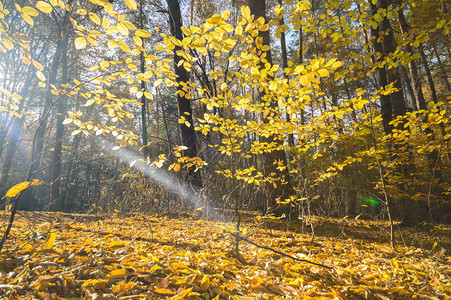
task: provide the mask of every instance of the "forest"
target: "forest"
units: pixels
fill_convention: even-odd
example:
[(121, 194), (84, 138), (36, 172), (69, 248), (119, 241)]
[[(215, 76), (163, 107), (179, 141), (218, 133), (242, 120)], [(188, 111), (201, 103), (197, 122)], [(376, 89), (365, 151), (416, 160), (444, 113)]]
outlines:
[(451, 11), (451, 4), (445, 0), (16, 0), (0, 0), (0, 285), (0, 299), (451, 299)]

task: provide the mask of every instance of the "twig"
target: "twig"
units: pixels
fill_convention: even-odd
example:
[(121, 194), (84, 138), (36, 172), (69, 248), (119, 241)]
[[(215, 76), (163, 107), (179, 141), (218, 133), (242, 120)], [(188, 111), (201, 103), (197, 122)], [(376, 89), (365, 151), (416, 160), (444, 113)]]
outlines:
[(245, 241), (259, 248), (271, 251), (278, 254), (292, 259), (299, 262), (303, 262), (321, 267), (329, 269), (334, 270), (334, 268), (323, 264), (313, 262), (308, 260), (302, 259), (297, 258), (293, 256), (282, 252), (267, 246), (260, 245), (246, 238), (241, 236), (238, 234), (229, 231), (225, 231), (228, 233), (233, 236), (237, 239)]

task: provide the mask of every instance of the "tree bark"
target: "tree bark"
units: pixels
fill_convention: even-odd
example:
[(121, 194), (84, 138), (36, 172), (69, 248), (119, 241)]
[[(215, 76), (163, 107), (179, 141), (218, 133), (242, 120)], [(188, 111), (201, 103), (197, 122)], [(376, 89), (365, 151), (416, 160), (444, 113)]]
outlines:
[[(174, 67), (178, 85), (177, 88), (178, 91), (177, 96), (178, 108), (180, 117), (184, 117), (191, 125), (187, 127), (186, 123), (180, 124), (182, 140), (183, 145), (188, 148), (183, 152), (185, 156), (192, 158), (197, 156), (197, 151), (196, 138), (193, 121), (191, 103), (190, 99), (186, 98), (188, 91), (186, 88), (184, 90), (183, 84), (188, 82), (188, 72), (181, 64), (179, 67), (179, 63), (182, 58), (176, 52), (182, 50), (180, 46), (176, 46), (173, 50), (174, 54)], [(179, 40), (183, 39), (181, 27), (183, 26), (179, 2), (178, 0), (166, 0), (168, 6), (170, 30), (172, 35)], [(188, 181), (196, 187), (202, 187), (200, 172), (194, 172), (194, 168), (190, 167), (188, 174)], [(179, 92), (184, 91), (183, 95)]]
[[(406, 111), (405, 98), (404, 100), (403, 89), (400, 75), (396, 67), (392, 66), (390, 69), (387, 65), (387, 76), (388, 84), (392, 84), (398, 90), (390, 94), (392, 109), (395, 117), (405, 115)], [(382, 21), (379, 24), (379, 31), (378, 38), (381, 38), (382, 42), (383, 56), (385, 59), (390, 53), (394, 53), (396, 49), (396, 44), (393, 33), (393, 30), (387, 17), (384, 17)], [(377, 0), (377, 9), (387, 9), (389, 5), (388, 0)]]
[[(394, 127), (390, 123), (392, 120), (392, 114), (393, 114), (390, 96), (381, 94), (380, 96), (381, 106), (381, 112), (382, 120), (384, 131), (387, 135), (391, 133)], [(371, 26), (371, 34), (373, 43), (374, 55), (376, 59), (376, 63), (381, 63), (383, 60), (382, 54), (383, 50), (382, 45), (378, 40), (379, 36), (379, 32), (378, 28), (375, 29)], [(388, 84), (386, 71), (385, 67), (378, 67), (376, 70), (376, 75), (378, 83), (378, 88), (381, 89), (385, 88)], [(372, 0), (369, 0), (371, 10), (371, 14), (374, 15), (377, 13), (377, 7), (372, 2)]]
[[(52, 175), (50, 201), (50, 211), (57, 211), (60, 207), (61, 203), (59, 203), (60, 190), (62, 149), (64, 129), (63, 121), (65, 119), (67, 95), (63, 95), (57, 104), (56, 130), (54, 152), (52, 162)], [(62, 31), (62, 35), (63, 44), (62, 42), (61, 61), (62, 70), (61, 81), (61, 88), (65, 93), (65, 86), (68, 82), (68, 43), (69, 35), (67, 26), (63, 25)]]

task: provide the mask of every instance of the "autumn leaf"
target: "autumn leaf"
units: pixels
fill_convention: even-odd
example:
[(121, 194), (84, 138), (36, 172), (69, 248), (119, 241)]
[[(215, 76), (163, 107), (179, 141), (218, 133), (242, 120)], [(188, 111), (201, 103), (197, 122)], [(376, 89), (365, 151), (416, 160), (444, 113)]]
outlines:
[(161, 295), (172, 296), (176, 294), (175, 292), (165, 288), (156, 288), (155, 287), (154, 292)]
[(202, 291), (206, 291), (210, 286), (210, 277), (209, 279), (208, 275), (204, 275), (201, 282), (201, 286), (200, 286)]
[(38, 1), (36, 4), (36, 8), (37, 8), (44, 13), (48, 14), (48, 13), (52, 12), (53, 8), (49, 3), (42, 1)]
[(185, 290), (174, 296), (170, 298), (167, 299), (169, 300), (180, 300), (185, 298), (192, 290), (192, 288), (189, 288)]
[(150, 33), (146, 30), (142, 29), (138, 29), (135, 31), (135, 35), (139, 37), (143, 37), (146, 38), (150, 36)]
[(137, 5), (135, 1), (133, 0), (125, 0), (125, 4), (128, 5), (126, 6), (133, 10), (137, 10)]
[(127, 269), (123, 268), (121, 269), (116, 269), (111, 271), (108, 276), (113, 279), (122, 278), (126, 277), (131, 274), (131, 271)]
[(31, 182), (22, 182), (18, 184), (17, 184), (8, 190), (6, 194), (5, 193), (5, 197), (13, 197), (17, 196), (20, 192), (24, 190), (30, 186)]
[(80, 37), (76, 38), (74, 42), (75, 44), (76, 49), (82, 49), (86, 47), (87, 43), (87, 41), (85, 37)]
[(56, 235), (55, 231), (52, 230), (49, 234), (47, 240), (41, 249), (48, 250), (52, 249), (54, 243), (56, 239)]

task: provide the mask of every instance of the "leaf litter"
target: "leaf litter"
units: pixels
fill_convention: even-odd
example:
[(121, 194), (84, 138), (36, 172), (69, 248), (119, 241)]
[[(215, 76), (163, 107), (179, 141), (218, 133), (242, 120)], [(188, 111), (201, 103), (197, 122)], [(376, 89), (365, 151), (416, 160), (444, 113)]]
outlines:
[[(282, 221), (268, 220), (264, 223), (251, 220), (247, 222), (242, 235), (254, 242), (295, 257), (331, 266), (333, 270), (298, 262), (267, 249), (261, 249), (244, 241), (240, 242), (240, 257), (235, 258), (235, 238), (228, 233), (234, 224), (193, 217), (145, 216), (118, 217), (98, 217), (90, 215), (55, 214), (20, 212), (4, 250), (0, 255), (0, 298), (15, 299), (243, 299), (451, 299), (449, 238), (450, 228), (445, 226), (434, 226), (428, 231), (403, 229), (404, 239), (414, 244), (392, 250), (383, 235), (379, 236), (383, 222), (316, 218), (317, 236), (312, 244), (310, 234), (301, 234), (299, 224), (290, 224), (288, 229)], [(351, 235), (368, 235), (364, 240)]]

